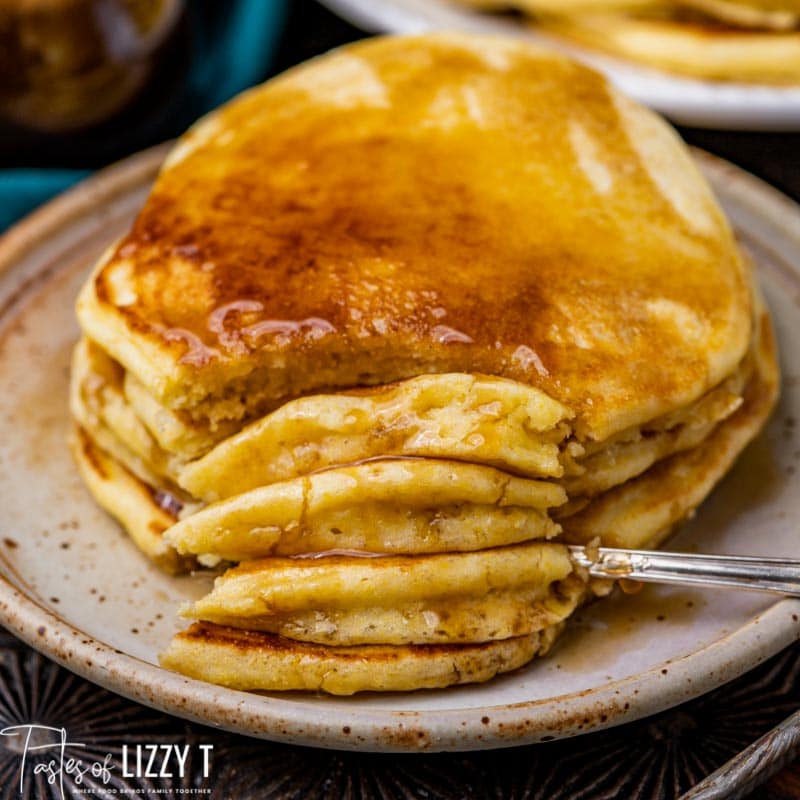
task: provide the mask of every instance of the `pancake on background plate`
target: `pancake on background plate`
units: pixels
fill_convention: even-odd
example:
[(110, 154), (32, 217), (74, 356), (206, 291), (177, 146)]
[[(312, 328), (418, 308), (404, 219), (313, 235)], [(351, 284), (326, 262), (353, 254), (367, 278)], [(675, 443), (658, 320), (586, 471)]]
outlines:
[(328, 54), (252, 90), (196, 124), (175, 146), (130, 232), (103, 256), (81, 292), (77, 310), (84, 337), (74, 352), (71, 397), (76, 457), (90, 491), (155, 563), (174, 572), (202, 565), (220, 570), (212, 593), (181, 611), (194, 622), (162, 654), (163, 665), (192, 676), (243, 689), (404, 690), (479, 681), (520, 666), (549, 648), (568, 617), (592, 589), (568, 556), (567, 541), (653, 547), (704, 498), (770, 413), (778, 381), (770, 323), (729, 226), (679, 138), (662, 120), (620, 95), (593, 71), (521, 41), (453, 35), (372, 39)]
[(536, 28), (613, 55), (668, 71), (703, 79), (771, 84), (800, 84), (800, 3), (796, 0), (452, 0), (457, 3), (488, 11), (518, 11), (524, 13)]

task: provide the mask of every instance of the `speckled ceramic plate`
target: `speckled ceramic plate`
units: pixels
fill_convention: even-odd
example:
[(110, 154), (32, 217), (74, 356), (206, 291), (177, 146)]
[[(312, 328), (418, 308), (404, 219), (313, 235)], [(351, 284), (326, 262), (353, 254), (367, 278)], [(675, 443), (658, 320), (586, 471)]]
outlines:
[(800, 130), (800, 86), (789, 87), (709, 81), (679, 76), (605, 55), (537, 32), (517, 20), (476, 11), (445, 0), (320, 0), (323, 4), (354, 24), (370, 31), (389, 33), (418, 33), (430, 30), (456, 30), (521, 36), (568, 53), (602, 71), (625, 93), (671, 117), (676, 123), (711, 128), (757, 130)]
[[(403, 694), (367, 695), (344, 699), (308, 694), (259, 695), (236, 692), (184, 678), (157, 667), (157, 655), (179, 626), (174, 614), (180, 602), (207, 590), (207, 578), (169, 578), (155, 570), (86, 494), (66, 449), (68, 356), (78, 333), (71, 306), (79, 286), (99, 252), (126, 229), (144, 198), (165, 151), (157, 148), (99, 174), (30, 217), (0, 240), (0, 621), (33, 646), (88, 679), (131, 698), (175, 714), (255, 736), (330, 747), (381, 750), (453, 750), (505, 746), (569, 736), (645, 716), (718, 686), (783, 648), (800, 634), (800, 603), (753, 594), (648, 587), (638, 596), (612, 598), (581, 613), (550, 657), (484, 685)], [(757, 263), (783, 346), (784, 388), (782, 404), (769, 426), (693, 520), (671, 541), (674, 548), (796, 557), (800, 516), (800, 425), (800, 350), (792, 346), (800, 326), (800, 209), (764, 184), (722, 162), (698, 156)]]

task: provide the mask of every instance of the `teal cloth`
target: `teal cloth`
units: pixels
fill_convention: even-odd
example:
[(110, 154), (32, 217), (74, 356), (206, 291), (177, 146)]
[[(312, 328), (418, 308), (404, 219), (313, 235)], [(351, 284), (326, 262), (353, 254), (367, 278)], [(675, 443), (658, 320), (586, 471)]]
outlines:
[[(236, 94), (263, 79), (269, 71), (282, 30), (288, 0), (231, 0), (224, 25), (203, 31), (202, 25), (194, 24), (195, 42), (202, 55), (193, 61), (187, 80), (185, 101), (194, 116), (199, 116), (226, 101)], [(21, 168), (0, 170), (0, 231), (53, 196), (89, 175), (90, 170)]]
[(53, 196), (63, 191), (91, 173), (87, 170), (51, 169), (0, 169), (0, 232), (15, 221)]

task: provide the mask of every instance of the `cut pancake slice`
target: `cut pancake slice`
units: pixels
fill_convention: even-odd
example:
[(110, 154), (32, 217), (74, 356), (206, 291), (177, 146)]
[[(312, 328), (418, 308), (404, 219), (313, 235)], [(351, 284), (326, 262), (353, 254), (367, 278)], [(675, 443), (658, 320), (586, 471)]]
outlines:
[(566, 502), (564, 490), (555, 484), (511, 476), (494, 468), (458, 462), (427, 459), (393, 459), (336, 468), (253, 490), (210, 506), (182, 520), (169, 531), (168, 538), (180, 552), (217, 555), (235, 561), (272, 555), (290, 555), (342, 549), (384, 553), (425, 553), (458, 550), (474, 550), (555, 535), (559, 529), (547, 516), (547, 509)]
[(562, 621), (574, 610), (586, 586), (575, 574), (565, 546), (535, 541), (527, 544), (468, 553), (366, 558), (340, 555), (309, 559), (274, 558), (248, 562), (229, 570), (215, 581), (214, 590), (185, 611), (187, 617), (246, 629), (274, 632), (290, 638), (332, 645), (480, 642), (529, 634)]
[(516, 669), (548, 650), (560, 630), (558, 626), (527, 636), (479, 644), (413, 645), (365, 645), (349, 647), (333, 647), (299, 642), (269, 633), (247, 631), (206, 623), (196, 623), (187, 630), (176, 635), (160, 659), (163, 666), (191, 677), (240, 690), (320, 690), (336, 695), (349, 695), (361, 691), (408, 691), (487, 681), (496, 675)]
[(160, 502), (161, 496), (98, 446), (83, 428), (75, 426), (71, 440), (73, 454), (85, 483), (98, 504), (106, 511), (118, 520), (141, 551), (165, 571), (175, 574), (186, 571), (195, 563), (194, 559), (180, 556), (170, 544), (163, 539), (163, 532), (175, 523), (177, 510), (169, 508), (166, 502)]
[(182, 486), (198, 498), (213, 501), (330, 466), (383, 456), (417, 456), (454, 459), (489, 465), (531, 477), (559, 477), (562, 473), (558, 447), (569, 431), (561, 423), (571, 416), (566, 408), (537, 389), (513, 381), (470, 374), (425, 375), (399, 383), (356, 392), (311, 396), (290, 402), (220, 444), (205, 457), (187, 467), (180, 477)]
[[(520, 479), (526, 487), (546, 492), (551, 506), (526, 500), (520, 507), (491, 504), (471, 496), (472, 475), (491, 476), (503, 483), (510, 477), (488, 467), (418, 458), (377, 459), (345, 468), (356, 469), (357, 486), (352, 484), (353, 475), (333, 468), (330, 476), (285, 481), (264, 494), (266, 486), (243, 493), (191, 517), (202, 504), (174, 484), (178, 459), (163, 451), (142, 423), (123, 389), (122, 369), (93, 343), (85, 340), (76, 347), (73, 368), (72, 415), (106, 454), (148, 487), (176, 500), (186, 521), (175, 529), (176, 542), (181, 549), (205, 556), (217, 550), (219, 531), (224, 531), (226, 558), (236, 559), (341, 549), (380, 552), (434, 552), (438, 550), (471, 550), (553, 535), (558, 527), (547, 519), (546, 509), (565, 501), (554, 484)], [(465, 417), (468, 405), (477, 411), (465, 421), (450, 410), (439, 418), (438, 436), (444, 436), (448, 418), (453, 420), (449, 431), (463, 442), (477, 432), (481, 447), (499, 442), (514, 454), (514, 430), (507, 417), (513, 416), (528, 451), (555, 449), (567, 473), (558, 480), (571, 500), (558, 516), (577, 512), (591, 499), (625, 483), (625, 496), (631, 497), (633, 480), (673, 454), (700, 448), (713, 431), (741, 405), (744, 388), (752, 378), (754, 357), (751, 351), (731, 377), (687, 407), (617, 435), (609, 441), (544, 443), (548, 437), (563, 437), (563, 421), (541, 434), (532, 432), (534, 416), (544, 429), (560, 419), (558, 406), (535, 390), (506, 381), (462, 375), (425, 376), (382, 389), (311, 397), (293, 402), (285, 417), (279, 412), (249, 427), (183, 470), (180, 479), (187, 489), (203, 490), (203, 480), (226, 487), (222, 494), (236, 489), (236, 481), (257, 485), (261, 476), (273, 477), (281, 470), (304, 469), (348, 453), (370, 453), (370, 423), (379, 441), (386, 441), (386, 418), (359, 422), (365, 435), (337, 436), (334, 421), (360, 416), (342, 412), (365, 399), (371, 412), (379, 405), (375, 398), (404, 399), (398, 406), (385, 402), (403, 436), (427, 424), (422, 438), (430, 437), (444, 398), (461, 397), (460, 410)], [(396, 505), (391, 480), (410, 483), (409, 471), (423, 475), (439, 470), (438, 481), (451, 486), (461, 483), (461, 494), (439, 508), (439, 497), (415, 500), (416, 511)], [(363, 496), (357, 512), (329, 510), (323, 516), (300, 524), (305, 495), (313, 484), (333, 494), (350, 485), (348, 497)], [(304, 447), (299, 434), (293, 434), (289, 419), (295, 420), (308, 437)], [(483, 391), (500, 393), (496, 402), (489, 402)], [(421, 423), (411, 412), (415, 410), (425, 418)]]

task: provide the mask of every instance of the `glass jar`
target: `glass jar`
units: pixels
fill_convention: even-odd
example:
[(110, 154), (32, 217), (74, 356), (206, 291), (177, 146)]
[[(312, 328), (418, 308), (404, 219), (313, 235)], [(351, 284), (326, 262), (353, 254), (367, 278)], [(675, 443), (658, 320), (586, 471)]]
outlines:
[(181, 0), (0, 0), (0, 117), (17, 129), (53, 134), (85, 129), (111, 118), (130, 103), (156, 75), (157, 64), (180, 22), (183, 10)]

